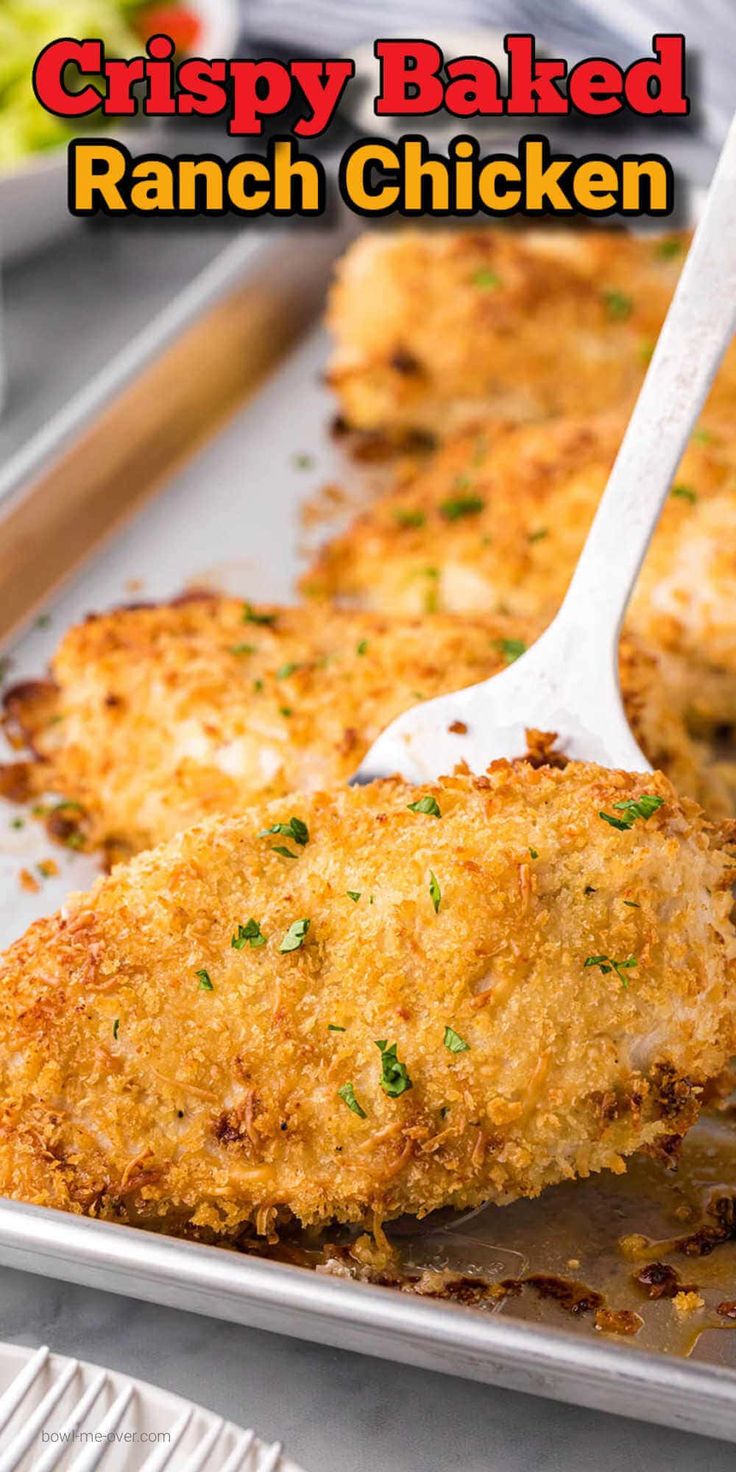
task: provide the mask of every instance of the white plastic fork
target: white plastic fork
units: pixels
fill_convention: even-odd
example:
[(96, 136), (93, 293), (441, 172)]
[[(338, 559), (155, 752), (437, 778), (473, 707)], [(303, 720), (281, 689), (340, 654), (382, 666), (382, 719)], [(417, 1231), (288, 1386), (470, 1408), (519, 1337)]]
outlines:
[[(0, 1472), (10, 1472), (28, 1465), (27, 1458), (45, 1430), (57, 1434), (33, 1460), (34, 1472), (51, 1472), (62, 1465), (69, 1472), (90, 1472), (113, 1461), (114, 1433), (122, 1426), (125, 1413), (137, 1394), (136, 1384), (100, 1370), (90, 1376), (91, 1366), (51, 1355), (46, 1345), (31, 1355), (0, 1397)], [(214, 1416), (192, 1442), (191, 1425), (196, 1408), (192, 1406), (181, 1411), (168, 1428), (165, 1441), (136, 1464), (139, 1472), (278, 1472), (283, 1465), (281, 1444), (260, 1444), (252, 1430), (242, 1431)], [(92, 1431), (96, 1437), (75, 1455), (70, 1453), (73, 1432)], [(94, 1405), (101, 1400), (103, 1391), (115, 1393), (109, 1408), (92, 1416)], [(63, 1420), (53, 1414), (57, 1407), (67, 1407)], [(190, 1432), (186, 1454), (180, 1455), (186, 1432)], [(18, 1416), (24, 1417), (18, 1429), (13, 1431), (13, 1423)]]
[(722, 357), (736, 329), (736, 116), (729, 130), (688, 256), (630, 421), (564, 601), (556, 617), (535, 644), (509, 668), (484, 682), (419, 704), (395, 719), (374, 743), (352, 780), (358, 784), (396, 773), (413, 783), (433, 780), (464, 761), (473, 772), (483, 772), (494, 758), (524, 756), (527, 729), (556, 733), (559, 749), (571, 758), (634, 771), (651, 770), (630, 729), (622, 703), (618, 672), (619, 633), (626, 607), (678, 465)]

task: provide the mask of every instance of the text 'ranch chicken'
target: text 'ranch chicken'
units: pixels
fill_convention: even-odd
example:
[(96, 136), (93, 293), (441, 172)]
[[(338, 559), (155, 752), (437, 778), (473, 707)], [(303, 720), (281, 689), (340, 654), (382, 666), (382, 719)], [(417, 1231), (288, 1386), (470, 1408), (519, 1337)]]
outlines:
[[(588, 414), (633, 403), (668, 307), (689, 242), (685, 234), (650, 235), (592, 229), (539, 228), (367, 232), (347, 251), (338, 266), (327, 315), (334, 345), (328, 374), (346, 427), (400, 441), (417, 433), (441, 436), (483, 414), (516, 419), (536, 419), (566, 413)], [(731, 410), (736, 394), (736, 349), (731, 349), (721, 368), (710, 401)]]
[[(548, 623), (562, 600), (614, 460), (625, 424), (618, 416), (593, 419), (558, 419), (534, 425), (478, 425), (452, 436), (430, 456), (406, 458), (398, 468), (391, 488), (371, 504), (344, 533), (326, 545), (302, 583), (304, 592), (387, 613), (408, 615), (431, 609), (464, 613), (489, 610)], [(670, 493), (626, 616), (628, 627), (657, 652), (668, 689), (693, 726), (736, 724), (736, 435), (723, 422), (706, 418), (691, 440)]]
[(548, 1184), (605, 1169), (622, 1172), (626, 1155), (643, 1147), (669, 1155), (697, 1114), (702, 1085), (723, 1067), (734, 1048), (734, 947), (727, 838), (658, 774), (641, 777), (573, 763), (563, 771), (501, 762), (484, 777), (458, 776), (421, 789), (393, 780), (279, 801), (234, 818), (210, 820), (121, 866), (54, 917), (36, 922), (0, 961), (0, 1195), (96, 1216), (233, 1240), (247, 1223), (268, 1234), (289, 1214), (303, 1223), (364, 1222), (538, 1194)]
[[(239, 813), (248, 803), (302, 789), (325, 787), (348, 780), (373, 741), (394, 717), (420, 700), (482, 680), (516, 657), (539, 631), (529, 619), (441, 614), (399, 619), (318, 608), (255, 607), (230, 598), (203, 596), (168, 605), (119, 610), (88, 620), (65, 635), (52, 663), (53, 681), (20, 685), (5, 694), (6, 724), (14, 740), (29, 743), (36, 757), (0, 768), (0, 790), (21, 799), (55, 794), (47, 820), (53, 835), (76, 846), (103, 846), (113, 858), (145, 848), (210, 815)], [(681, 793), (696, 798), (713, 817), (731, 812), (728, 789), (670, 704), (654, 658), (630, 635), (622, 643), (620, 666), (627, 715), (652, 765), (663, 769)]]

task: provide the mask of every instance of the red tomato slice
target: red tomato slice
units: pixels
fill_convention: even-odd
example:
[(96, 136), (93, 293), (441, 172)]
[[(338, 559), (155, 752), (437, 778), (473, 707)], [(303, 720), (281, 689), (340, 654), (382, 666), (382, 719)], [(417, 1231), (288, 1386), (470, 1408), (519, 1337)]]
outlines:
[(202, 28), (199, 17), (184, 4), (153, 4), (145, 7), (136, 17), (135, 22), (136, 33), (145, 41), (150, 35), (163, 34), (170, 36), (174, 42), (177, 53), (192, 53), (200, 37)]

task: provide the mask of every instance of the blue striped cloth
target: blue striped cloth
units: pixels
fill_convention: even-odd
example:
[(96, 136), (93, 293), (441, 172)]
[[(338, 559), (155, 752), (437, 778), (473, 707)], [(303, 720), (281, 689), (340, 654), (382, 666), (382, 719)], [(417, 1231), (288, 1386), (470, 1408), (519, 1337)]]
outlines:
[(283, 49), (330, 56), (347, 55), (353, 47), (383, 34), (433, 38), (433, 31), (487, 28), (504, 31), (533, 31), (550, 52), (574, 61), (585, 55), (606, 54), (623, 63), (648, 53), (653, 33), (683, 31), (690, 56), (696, 58), (690, 85), (697, 94), (699, 112), (697, 134), (711, 156), (724, 136), (736, 102), (733, 71), (736, 60), (736, 0), (568, 0), (551, 6), (548, 0), (422, 0), (308, 0), (242, 0), (244, 39), (260, 46), (271, 44)]

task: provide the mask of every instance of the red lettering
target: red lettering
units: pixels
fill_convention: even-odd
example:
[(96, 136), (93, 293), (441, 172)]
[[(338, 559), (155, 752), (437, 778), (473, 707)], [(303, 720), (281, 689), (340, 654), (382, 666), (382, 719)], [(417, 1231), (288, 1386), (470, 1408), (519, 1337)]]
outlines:
[(445, 106), (455, 116), (489, 115), (503, 113), (503, 100), (500, 94), (500, 81), (498, 72), (494, 65), (484, 58), (467, 57), (447, 63), (446, 72), (449, 79), (445, 97)]
[(428, 41), (405, 41), (379, 40), (374, 48), (380, 61), (380, 90), (376, 102), (376, 112), (379, 116), (394, 115), (428, 114), (438, 111), (443, 103), (443, 85), (439, 75), (443, 64), (443, 55), (439, 47)]
[(589, 116), (607, 116), (622, 110), (623, 73), (621, 68), (613, 62), (602, 58), (593, 58), (579, 63), (570, 70), (567, 89), (569, 101), (575, 108)]
[(137, 103), (132, 93), (133, 84), (141, 81), (145, 74), (145, 63), (141, 57), (130, 60), (112, 59), (105, 61), (106, 98), (103, 109), (106, 115), (130, 116), (137, 112)]
[(173, 40), (167, 35), (158, 34), (149, 38), (147, 45), (147, 50), (151, 59), (144, 70), (147, 80), (147, 93), (144, 105), (144, 113), (159, 116), (173, 115), (176, 111), (176, 104), (172, 91), (171, 61), (175, 50)]
[(222, 61), (209, 61), (198, 57), (183, 60), (178, 73), (181, 90), (178, 97), (179, 111), (183, 114), (195, 113), (199, 115), (210, 116), (216, 115), (225, 109), (227, 101), (227, 93), (224, 84), (227, 79), (226, 63)]
[(287, 107), (291, 97), (291, 82), (288, 70), (281, 62), (266, 60), (257, 62), (246, 60), (231, 60), (230, 66), (233, 88), (233, 113), (228, 125), (228, 133), (234, 135), (262, 133), (264, 116), (277, 114)]
[(82, 75), (100, 75), (103, 64), (103, 48), (100, 42), (90, 40), (81, 42), (65, 38), (50, 42), (41, 52), (35, 64), (33, 74), (33, 85), (37, 98), (46, 110), (62, 117), (78, 117), (88, 115), (100, 106), (102, 100), (99, 91), (90, 84), (78, 91), (70, 92), (65, 85), (66, 68), (74, 64)]
[(534, 38), (530, 35), (507, 35), (504, 45), (509, 57), (509, 82), (507, 108), (508, 114), (566, 114), (569, 110), (568, 102), (555, 85), (555, 79), (564, 79), (566, 72), (565, 62), (558, 60), (536, 60)]
[(635, 112), (642, 115), (665, 114), (675, 116), (689, 114), (689, 100), (684, 90), (685, 76), (685, 61), (684, 38), (679, 35), (655, 35), (652, 40), (656, 60), (641, 59), (633, 63), (627, 70), (625, 81), (625, 94), (629, 107)]
[(336, 60), (324, 62), (309, 60), (292, 62), (292, 77), (302, 88), (310, 113), (296, 122), (293, 130), (295, 134), (304, 137), (318, 136), (325, 131), (334, 116), (347, 83), (354, 74), (354, 63), (348, 60)]

